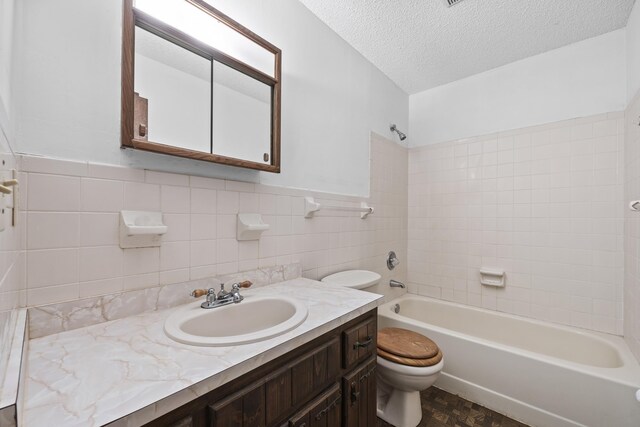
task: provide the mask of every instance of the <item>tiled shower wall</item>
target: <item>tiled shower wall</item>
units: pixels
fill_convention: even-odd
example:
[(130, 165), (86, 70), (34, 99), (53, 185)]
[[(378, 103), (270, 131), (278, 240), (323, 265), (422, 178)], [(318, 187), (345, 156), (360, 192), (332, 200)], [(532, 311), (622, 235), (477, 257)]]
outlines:
[[(409, 209), (408, 238), (410, 292), (481, 307), (604, 332), (622, 334), (623, 306), (623, 164), (624, 113), (612, 113), (412, 149), (409, 154)], [(481, 287), (478, 270), (482, 267), (505, 270), (506, 288)]]
[[(624, 308), (624, 336), (636, 358), (640, 361), (640, 214), (625, 208), (624, 243), (625, 247)], [(624, 148), (625, 156), (625, 201), (640, 200), (640, 92), (628, 107), (625, 120), (626, 128), (625, 144)]]
[[(380, 272), (387, 280), (391, 277), (386, 268), (385, 259), (389, 250), (397, 250), (401, 259), (406, 260), (407, 150), (372, 133), (371, 144), (371, 196), (367, 201), (376, 212), (363, 221), (358, 213), (322, 210), (312, 219), (304, 219), (304, 196), (313, 196), (323, 205), (360, 206), (360, 198), (265, 186), (257, 184), (25, 156), (21, 159), (26, 181), (22, 191), (26, 194), (26, 304), (35, 306), (221, 275), (273, 265), (301, 262), (304, 277), (316, 279), (343, 269), (364, 268)], [(121, 249), (118, 245), (119, 210), (160, 210), (169, 229), (159, 248)], [(259, 213), (271, 227), (259, 241), (236, 241), (236, 216), (238, 212)], [(394, 278), (404, 281), (407, 267), (405, 262), (394, 273)], [(391, 295), (386, 285), (379, 288)]]

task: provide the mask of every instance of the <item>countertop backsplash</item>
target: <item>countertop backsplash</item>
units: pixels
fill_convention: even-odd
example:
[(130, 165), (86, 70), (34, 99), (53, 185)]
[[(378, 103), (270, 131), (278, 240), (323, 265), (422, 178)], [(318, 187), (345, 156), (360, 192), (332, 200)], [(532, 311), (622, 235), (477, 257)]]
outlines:
[(230, 284), (247, 280), (252, 281), (252, 287), (259, 287), (301, 277), (301, 267), (299, 263), (270, 267), (232, 274), (137, 290), (67, 302), (29, 308), (29, 338), (36, 338), (144, 313), (173, 307), (195, 301), (189, 294), (193, 289), (207, 289), (213, 287), (217, 289), (221, 283)]

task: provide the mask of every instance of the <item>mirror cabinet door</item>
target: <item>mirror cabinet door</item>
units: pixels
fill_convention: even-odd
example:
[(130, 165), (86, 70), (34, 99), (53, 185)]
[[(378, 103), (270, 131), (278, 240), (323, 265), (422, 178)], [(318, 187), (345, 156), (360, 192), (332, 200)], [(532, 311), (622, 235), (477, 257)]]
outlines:
[[(245, 159), (260, 163), (269, 164), (271, 135), (271, 102), (272, 92), (271, 87), (216, 61), (213, 73), (213, 152), (224, 156)], [(251, 122), (251, 127), (245, 124)]]
[(272, 172), (280, 172), (280, 97), (281, 51), (201, 0), (125, 0), (123, 40), (122, 103), (122, 146), (161, 153)]

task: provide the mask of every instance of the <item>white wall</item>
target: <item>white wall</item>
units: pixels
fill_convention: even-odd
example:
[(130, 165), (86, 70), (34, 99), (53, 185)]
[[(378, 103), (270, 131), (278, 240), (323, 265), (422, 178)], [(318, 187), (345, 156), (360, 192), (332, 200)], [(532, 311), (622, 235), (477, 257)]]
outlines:
[(640, 2), (636, 1), (628, 22), (626, 29), (627, 68), (627, 102), (630, 103), (640, 88)]
[(13, 48), (13, 40), (15, 13), (15, 0), (0, 0), (0, 127), (8, 133), (8, 127), (11, 98), (11, 72)]
[(120, 113), (120, 79), (121, 3), (110, 0), (59, 0), (55, 2), (43, 0), (24, 0), (26, 21), (19, 34), (20, 57), (18, 144), (19, 152), (63, 158), (116, 164), (260, 182), (272, 185), (313, 189), (344, 194), (367, 195), (369, 190), (369, 135), (372, 130), (382, 135), (389, 135), (388, 124), (395, 121), (400, 128), (407, 128), (408, 96), (296, 0), (269, 2), (227, 0), (213, 1), (213, 5), (283, 49), (282, 171), (280, 175), (263, 173), (128, 150), (121, 151), (119, 141)]
[(608, 112), (624, 110), (626, 103), (625, 30), (622, 29), (539, 55), (515, 62), (493, 70), (410, 96), (410, 118), (409, 133), (411, 147), (447, 141)]

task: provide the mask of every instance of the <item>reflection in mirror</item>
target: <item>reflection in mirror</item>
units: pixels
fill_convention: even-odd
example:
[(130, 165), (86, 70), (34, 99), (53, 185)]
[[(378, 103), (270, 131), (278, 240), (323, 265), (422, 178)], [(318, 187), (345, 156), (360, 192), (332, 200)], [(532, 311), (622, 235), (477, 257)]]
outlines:
[(135, 0), (134, 7), (216, 49), (274, 78), (274, 55), (240, 33), (230, 28), (199, 8), (184, 0)]
[[(213, 152), (228, 157), (239, 158), (261, 163), (269, 163), (269, 157), (271, 142), (271, 99), (272, 91), (271, 87), (223, 64), (214, 62), (213, 78)], [(251, 122), (251, 127), (245, 124)]]
[(136, 26), (135, 35), (135, 65), (134, 90), (141, 100), (146, 100), (147, 106), (146, 123), (143, 108), (139, 108), (141, 101), (136, 101), (136, 115), (142, 125), (146, 127), (146, 136), (144, 128), (136, 127), (138, 138), (160, 142), (164, 144), (210, 153), (211, 147), (211, 61), (159, 37)]

